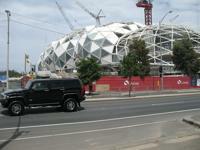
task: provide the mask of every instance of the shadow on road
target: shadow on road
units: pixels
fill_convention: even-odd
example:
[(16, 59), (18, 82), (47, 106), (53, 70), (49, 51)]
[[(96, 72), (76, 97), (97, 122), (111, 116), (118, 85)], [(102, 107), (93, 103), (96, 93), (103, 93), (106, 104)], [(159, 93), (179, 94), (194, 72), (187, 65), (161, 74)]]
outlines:
[[(26, 109), (23, 115), (34, 114), (39, 114), (52, 113), (59, 112), (63, 112), (62, 108), (58, 107), (37, 107), (39, 108), (27, 109)], [(9, 111), (6, 109), (5, 109), (1, 111), (1, 114), (6, 116), (10, 116)]]
[(25, 115), (28, 114), (39, 114), (54, 113), (58, 113), (63, 112), (61, 107), (37, 107), (39, 108), (34, 108), (28, 109), (26, 110)]
[[(65, 111), (61, 108), (63, 107), (37, 107), (39, 108), (26, 109), (24, 114), (22, 115), (26, 115), (33, 114), (35, 115), (40, 114), (57, 113), (61, 113)], [(10, 115), (7, 109), (5, 109), (1, 111), (1, 115), (2, 114), (6, 116), (10, 116)], [(85, 108), (81, 106), (81, 107), (78, 108), (77, 111), (81, 111), (85, 109)]]
[(9, 116), (9, 113), (7, 109), (5, 109), (1, 111), (1, 114), (7, 116)]
[(1, 144), (0, 145), (0, 150), (1, 150), (14, 140), (16, 139), (24, 133), (27, 133), (27, 131), (20, 131), (21, 120), (21, 116), (19, 116), (18, 123), (17, 122), (17, 127), (11, 137)]
[[(40, 108), (27, 109), (25, 113), (26, 114), (39, 114), (54, 113), (61, 113), (65, 112), (62, 107), (40, 107), (42, 108), (38, 107)], [(84, 109), (84, 107), (80, 107), (76, 110), (79, 111), (85, 110)], [(67, 112), (65, 113), (69, 113), (71, 112)]]

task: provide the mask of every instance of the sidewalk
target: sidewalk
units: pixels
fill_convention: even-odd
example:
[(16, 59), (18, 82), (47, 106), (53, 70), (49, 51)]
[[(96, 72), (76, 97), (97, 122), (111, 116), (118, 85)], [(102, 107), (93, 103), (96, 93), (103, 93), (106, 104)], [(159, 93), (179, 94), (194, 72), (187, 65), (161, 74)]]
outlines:
[(187, 117), (183, 118), (183, 121), (199, 128), (200, 128), (200, 113), (199, 115)]
[(89, 101), (107, 100), (124, 99), (140, 98), (151, 97), (167, 96), (174, 95), (181, 95), (193, 93), (200, 93), (200, 88), (196, 89), (192, 89), (176, 90), (171, 90), (153, 91), (132, 91), (131, 93), (131, 97), (129, 97), (129, 93), (127, 92), (95, 92), (91, 94), (93, 95), (86, 95), (86, 100)]

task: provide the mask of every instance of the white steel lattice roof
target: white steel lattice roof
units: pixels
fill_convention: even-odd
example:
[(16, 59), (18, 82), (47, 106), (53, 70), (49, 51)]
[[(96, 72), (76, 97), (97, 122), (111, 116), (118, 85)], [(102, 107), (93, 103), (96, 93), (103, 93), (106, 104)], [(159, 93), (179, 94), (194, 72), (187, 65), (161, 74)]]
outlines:
[(75, 68), (75, 62), (80, 58), (93, 57), (99, 60), (101, 64), (107, 65), (108, 64), (114, 64), (118, 63), (122, 58), (124, 53), (119, 53), (116, 48), (118, 41), (122, 36), (136, 31), (145, 26), (137, 23), (113, 23), (99, 27), (89, 26), (77, 32), (76, 31), (56, 41), (52, 42), (48, 49), (43, 52), (40, 57), (38, 66), (38, 70), (48, 70), (52, 71), (59, 70), (64, 68), (71, 69)]
[(149, 55), (149, 59), (152, 65), (161, 65), (161, 64), (165, 66), (174, 66), (172, 59), (173, 51), (172, 51), (174, 43), (176, 40), (180, 40), (186, 37), (190, 39), (191, 39), (194, 49), (197, 53), (200, 53), (200, 33), (194, 32), (193, 30), (186, 28), (182, 26), (170, 25), (163, 25), (159, 26), (153, 25), (155, 26), (151, 26), (143, 28), (135, 32), (130, 33), (121, 37), (118, 44), (118, 48), (125, 49), (125, 51), (128, 51), (128, 48), (127, 43), (129, 39), (133, 39), (133, 38), (146, 40), (145, 41), (148, 49), (150, 50)]
[(151, 26), (147, 26), (137, 23), (111, 23), (100, 27), (90, 26), (78, 31), (75, 31), (56, 41), (53, 41), (49, 47), (41, 54), (38, 63), (38, 70), (48, 70), (52, 71), (61, 70), (65, 68), (70, 69), (75, 69), (75, 62), (81, 58), (92, 57), (97, 58), (102, 65), (118, 65), (119, 63), (128, 52), (128, 40), (134, 38), (140, 38), (145, 40), (147, 47), (150, 50), (149, 55), (149, 59), (152, 65), (158, 65), (173, 66), (172, 59), (171, 60), (173, 44), (175, 40), (179, 40), (186, 36), (187, 36), (192, 40), (194, 48), (200, 54), (200, 34), (193, 31), (187, 28), (180, 26), (171, 25)]

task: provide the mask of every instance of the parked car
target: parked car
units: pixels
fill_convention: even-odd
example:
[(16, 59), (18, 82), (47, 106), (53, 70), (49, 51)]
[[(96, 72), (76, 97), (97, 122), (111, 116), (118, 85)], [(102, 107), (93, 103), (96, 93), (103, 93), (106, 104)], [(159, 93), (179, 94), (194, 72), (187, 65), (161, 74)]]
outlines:
[(80, 80), (75, 78), (70, 78), (66, 79), (43, 79), (29, 80), (24, 89), (15, 90), (11, 91), (5, 91), (5, 92), (0, 95), (2, 95), (0, 99), (1, 104), (4, 108), (8, 108), (10, 114), (15, 115), (20, 115), (24, 113), (25, 109), (25, 108), (30, 107), (28, 108), (39, 106), (58, 106), (58, 105), (62, 106), (65, 111), (75, 111), (79, 107), (81, 102), (85, 100), (85, 91)]

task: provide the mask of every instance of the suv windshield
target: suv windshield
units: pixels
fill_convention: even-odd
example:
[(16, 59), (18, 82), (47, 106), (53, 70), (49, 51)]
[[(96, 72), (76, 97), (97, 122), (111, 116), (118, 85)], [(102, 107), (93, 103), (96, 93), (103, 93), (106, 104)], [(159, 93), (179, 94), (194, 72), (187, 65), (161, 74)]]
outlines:
[(29, 80), (24, 88), (27, 89), (29, 89), (32, 83), (32, 82), (33, 81)]

